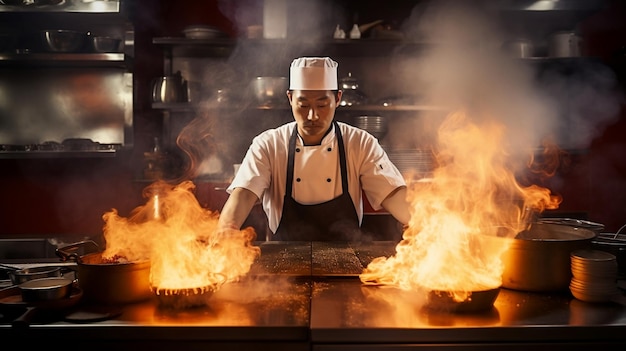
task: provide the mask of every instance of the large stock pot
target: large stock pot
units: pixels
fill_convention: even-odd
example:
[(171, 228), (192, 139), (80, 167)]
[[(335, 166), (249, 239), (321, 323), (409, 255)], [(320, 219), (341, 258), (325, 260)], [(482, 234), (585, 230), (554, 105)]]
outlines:
[(128, 261), (103, 259), (101, 252), (95, 252), (80, 256), (76, 251), (85, 244), (97, 247), (96, 243), (92, 241), (82, 241), (56, 249), (57, 255), (63, 260), (76, 260), (78, 268), (77, 273), (78, 285), (83, 291), (84, 299), (106, 304), (122, 304), (142, 301), (151, 297), (152, 293), (150, 289), (150, 261)]
[(533, 223), (529, 229), (518, 233), (516, 237), (510, 239), (510, 245), (503, 255), (504, 271), (502, 279), (502, 287), (516, 290), (540, 292), (559, 291), (567, 290), (571, 279), (571, 272), (570, 253), (575, 250), (589, 248), (592, 240), (597, 235), (593, 230), (570, 225), (543, 223)]

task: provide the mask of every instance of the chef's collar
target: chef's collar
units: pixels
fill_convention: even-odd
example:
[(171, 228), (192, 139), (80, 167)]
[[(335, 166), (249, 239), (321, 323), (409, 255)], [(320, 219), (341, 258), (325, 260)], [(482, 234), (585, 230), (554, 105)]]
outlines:
[[(333, 123), (331, 123), (330, 128), (326, 131), (319, 144), (313, 145), (306, 145), (307, 146), (316, 146), (324, 144), (326, 140), (324, 140), (330, 136), (328, 135), (333, 135), (335, 134), (330, 132), (334, 131), (335, 124)], [(299, 140), (301, 145), (305, 145), (304, 140), (302, 138), (298, 131), (298, 127), (296, 124), (296, 131), (298, 139)]]

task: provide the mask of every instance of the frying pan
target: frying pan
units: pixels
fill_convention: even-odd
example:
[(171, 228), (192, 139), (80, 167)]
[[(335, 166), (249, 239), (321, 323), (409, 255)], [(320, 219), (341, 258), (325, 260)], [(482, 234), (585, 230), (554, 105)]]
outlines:
[(61, 313), (76, 305), (80, 300), (82, 296), (82, 290), (76, 286), (72, 286), (69, 297), (56, 299), (38, 299), (34, 301), (25, 301), (22, 295), (22, 289), (18, 286), (13, 286), (8, 288), (0, 290), (0, 311), (7, 316), (19, 316), (11, 322), (13, 327), (18, 328), (28, 327), (30, 323), (40, 312), (51, 313)]
[(496, 288), (469, 292), (471, 293), (464, 301), (456, 301), (454, 298), (454, 292), (435, 290), (429, 292), (428, 303), (425, 307), (431, 310), (447, 312), (462, 313), (475, 313), (485, 311), (491, 309), (500, 291), (500, 287)]

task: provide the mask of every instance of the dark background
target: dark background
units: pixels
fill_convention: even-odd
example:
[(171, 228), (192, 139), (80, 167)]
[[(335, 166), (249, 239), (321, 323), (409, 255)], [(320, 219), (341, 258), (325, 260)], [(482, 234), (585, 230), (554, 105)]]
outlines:
[[(141, 193), (149, 182), (137, 180), (137, 175), (143, 167), (142, 154), (152, 147), (153, 137), (162, 133), (161, 112), (151, 108), (150, 81), (163, 73), (163, 49), (151, 42), (154, 37), (179, 36), (182, 29), (189, 24), (208, 24), (219, 28), (232, 38), (243, 36), (242, 31), (222, 11), (234, 11), (243, 7), (251, 24), (259, 23), (261, 16), (261, 2), (248, 0), (227, 2), (227, 7), (215, 0), (193, 0), (179, 1), (157, 0), (136, 0), (124, 5), (135, 30), (135, 55), (133, 65), (135, 91), (134, 104), (134, 148), (113, 158), (101, 159), (0, 159), (0, 237), (87, 236), (99, 235), (103, 224), (102, 215), (114, 208), (125, 216), (134, 208), (145, 203)], [(614, 232), (626, 223), (626, 120), (623, 106), (620, 117), (604, 129), (585, 152), (569, 155), (559, 171), (558, 184), (546, 179), (545, 184), (564, 198), (557, 215), (574, 215), (605, 224), (607, 232)], [(626, 5), (621, 1), (612, 1), (608, 7), (588, 16), (580, 25), (587, 55), (599, 58), (614, 70), (623, 83), (626, 77)], [(416, 1), (383, 2), (382, 1), (342, 1), (354, 18), (362, 23), (384, 14), (400, 21)], [(225, 193), (214, 190), (216, 183), (197, 183), (196, 194), (201, 204), (212, 209), (220, 209), (226, 197)]]

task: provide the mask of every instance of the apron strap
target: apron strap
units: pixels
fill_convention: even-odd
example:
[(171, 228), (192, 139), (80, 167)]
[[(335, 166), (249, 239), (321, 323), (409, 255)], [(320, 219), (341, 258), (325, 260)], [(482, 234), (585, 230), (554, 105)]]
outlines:
[(292, 197), (292, 190), (294, 171), (295, 148), (297, 136), (297, 123), (291, 135), (289, 144), (288, 153), (287, 171), (286, 188), (285, 196)]
[(347, 169), (346, 156), (345, 149), (341, 132), (338, 124), (336, 121), (332, 121), (335, 127), (335, 132), (338, 143), (341, 172), (342, 184), (342, 189), (344, 194), (348, 194), (348, 184)]

